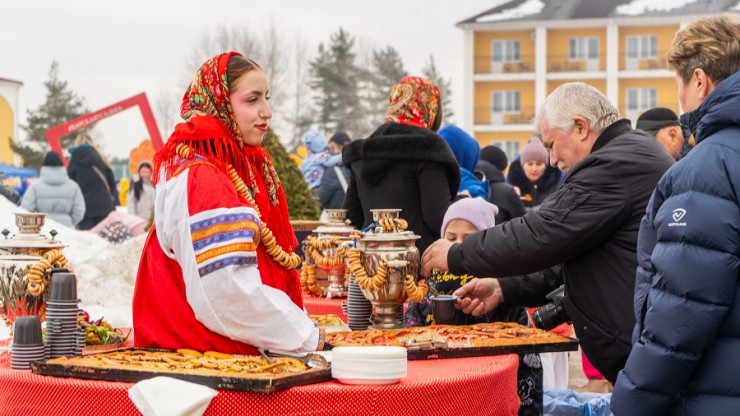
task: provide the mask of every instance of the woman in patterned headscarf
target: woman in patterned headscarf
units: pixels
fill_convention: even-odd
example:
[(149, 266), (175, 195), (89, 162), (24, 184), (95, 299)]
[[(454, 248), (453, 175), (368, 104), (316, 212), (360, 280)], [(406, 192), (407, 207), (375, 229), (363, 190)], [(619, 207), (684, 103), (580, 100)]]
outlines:
[(406, 77), (393, 88), (385, 121), (368, 139), (354, 141), (343, 149), (343, 163), (351, 172), (351, 178), (343, 206), (348, 210), (348, 217), (354, 227), (362, 228), (372, 223), (371, 209), (386, 208), (402, 208), (400, 216), (408, 221), (409, 229), (422, 237), (415, 243), (421, 252), (439, 236), (439, 232), (445, 212), (455, 197), (460, 183), (460, 170), (454, 155), (445, 141), (436, 133), (441, 125), (442, 107), (438, 88), (433, 82), (419, 77)]
[(155, 221), (144, 248), (137, 278), (133, 307), (135, 342), (138, 347), (181, 348), (249, 354), (257, 354), (255, 347), (309, 352), (321, 347), (323, 336), (303, 310), (300, 286), (295, 268), (301, 260), (293, 251), (297, 242), (289, 222), (287, 206), (282, 187), (267, 151), (261, 144), (272, 114), (268, 103), (269, 95), (266, 75), (257, 64), (234, 51), (214, 57), (201, 66), (183, 98), (181, 114), (185, 122), (177, 125), (165, 146), (155, 155), (153, 179), (156, 186)]

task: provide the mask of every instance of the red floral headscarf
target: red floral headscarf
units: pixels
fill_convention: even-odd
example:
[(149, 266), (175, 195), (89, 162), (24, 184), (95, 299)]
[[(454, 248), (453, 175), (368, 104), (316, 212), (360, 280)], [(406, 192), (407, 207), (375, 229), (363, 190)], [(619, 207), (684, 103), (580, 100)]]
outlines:
[[(291, 226), (287, 205), (280, 181), (274, 168), (269, 154), (263, 146), (244, 145), (241, 139), (241, 133), (232, 110), (226, 72), (229, 60), (233, 56), (242, 56), (236, 52), (229, 52), (212, 58), (200, 67), (183, 98), (181, 106), (181, 117), (187, 122), (178, 124), (165, 145), (155, 156), (154, 181), (160, 180), (160, 169), (164, 169), (167, 179), (171, 177), (184, 162), (176, 153), (177, 146), (183, 143), (193, 148), (198, 156), (204, 158), (228, 175), (228, 165), (232, 166), (251, 191), (263, 221), (272, 232), (277, 242), (286, 252), (291, 253), (298, 244)], [(302, 305), (298, 276), (294, 270), (288, 271), (277, 264), (265, 251), (261, 243), (257, 248), (260, 273), (263, 283), (284, 291), (298, 304)]]
[(408, 124), (429, 129), (434, 125), (439, 111), (439, 89), (432, 81), (418, 77), (406, 77), (395, 85), (390, 95), (390, 103), (385, 120), (386, 123), (396, 122), (397, 123)]

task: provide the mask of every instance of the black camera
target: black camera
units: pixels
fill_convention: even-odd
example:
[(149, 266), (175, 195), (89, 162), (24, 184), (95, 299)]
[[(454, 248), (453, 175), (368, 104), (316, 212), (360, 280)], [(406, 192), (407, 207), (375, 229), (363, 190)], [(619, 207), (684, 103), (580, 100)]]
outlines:
[(532, 319), (536, 327), (545, 330), (550, 330), (565, 322), (569, 322), (570, 318), (567, 313), (563, 305), (563, 300), (565, 297), (565, 289), (562, 285), (545, 296), (551, 302), (539, 308), (532, 313)]

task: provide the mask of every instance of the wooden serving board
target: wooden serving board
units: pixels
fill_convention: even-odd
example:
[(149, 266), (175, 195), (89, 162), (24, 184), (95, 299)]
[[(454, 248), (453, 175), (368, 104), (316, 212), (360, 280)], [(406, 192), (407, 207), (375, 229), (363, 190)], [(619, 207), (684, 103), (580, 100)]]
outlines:
[(494, 346), (470, 347), (460, 348), (438, 347), (434, 346), (428, 347), (417, 348), (413, 346), (407, 346), (407, 354), (408, 360), (422, 360), (431, 359), (471, 357), (497, 355), (539, 353), (552, 352), (577, 351), (579, 343), (578, 339), (570, 338), (570, 341), (564, 342), (539, 343), (529, 344), (518, 344)]
[[(249, 377), (202, 375), (151, 369), (144, 369), (139, 370), (118, 368), (94, 367), (67, 365), (59, 363), (48, 363), (44, 361), (33, 361), (31, 365), (32, 372), (36, 374), (60, 377), (123, 382), (136, 382), (158, 376), (165, 376), (192, 382), (218, 389), (252, 391), (268, 393), (285, 389), (295, 386), (310, 384), (331, 380), (331, 368), (318, 369), (312, 368), (299, 374), (278, 374), (274, 375)], [(167, 351), (169, 350), (130, 348), (119, 351)]]

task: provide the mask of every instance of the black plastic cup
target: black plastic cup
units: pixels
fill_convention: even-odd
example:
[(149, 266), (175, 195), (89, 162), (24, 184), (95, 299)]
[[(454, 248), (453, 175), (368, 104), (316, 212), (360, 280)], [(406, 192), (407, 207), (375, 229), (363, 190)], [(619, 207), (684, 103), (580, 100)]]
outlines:
[(455, 322), (456, 318), (461, 312), (456, 309), (455, 305), (457, 298), (456, 296), (448, 295), (431, 296), (431, 305), (433, 317), (436, 324), (452, 324)]
[(51, 277), (51, 284), (49, 300), (52, 301), (77, 301), (77, 286), (75, 274), (71, 273), (53, 273)]
[(14, 325), (13, 340), (13, 346), (20, 346), (43, 345), (41, 322), (39, 317), (34, 315), (29, 315), (27, 316), (18, 316), (15, 321)]

